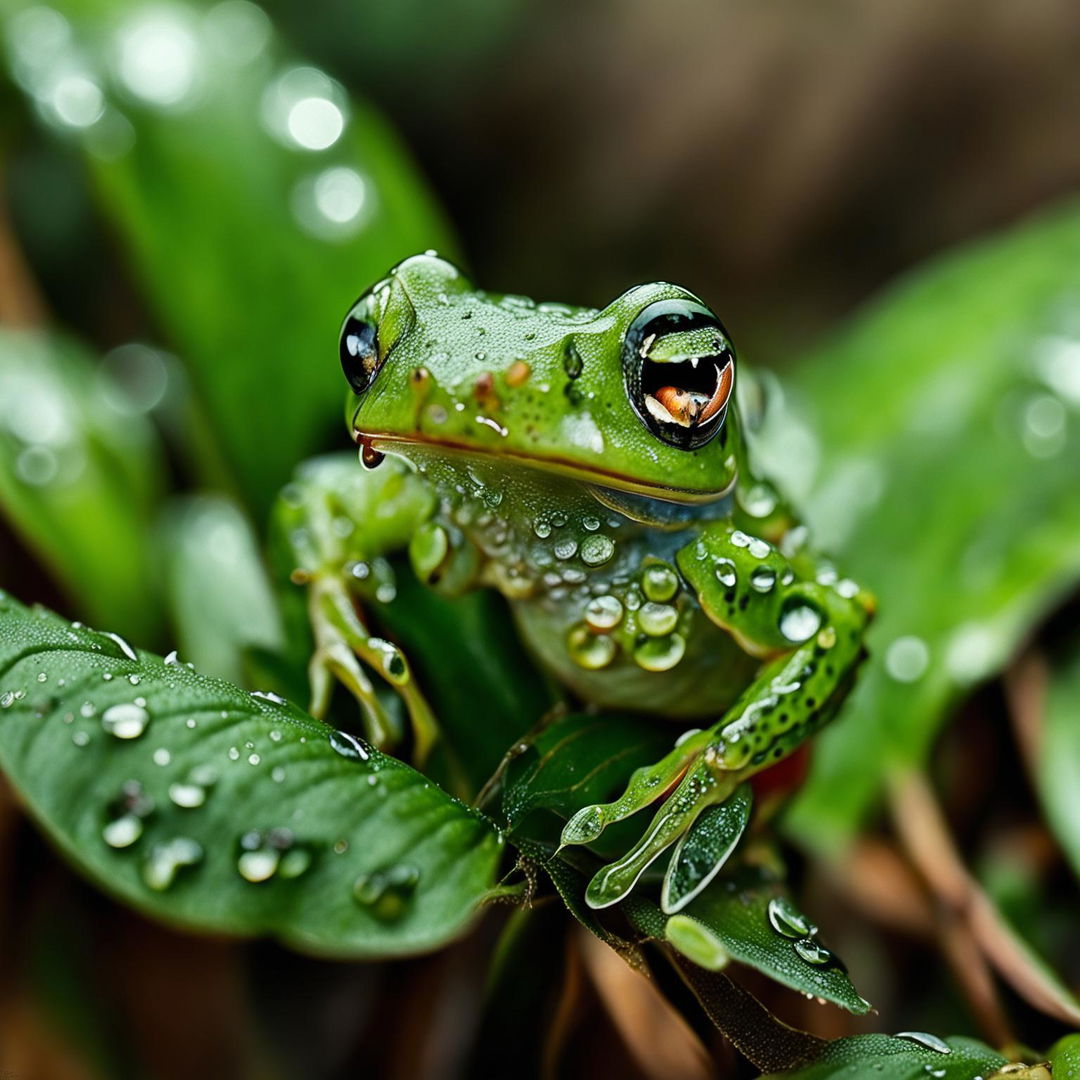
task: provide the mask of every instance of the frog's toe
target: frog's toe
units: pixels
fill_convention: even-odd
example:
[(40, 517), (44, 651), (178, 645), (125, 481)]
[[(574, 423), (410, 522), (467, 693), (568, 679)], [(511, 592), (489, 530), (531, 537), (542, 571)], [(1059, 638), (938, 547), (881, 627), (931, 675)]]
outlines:
[[(663, 802), (642, 838), (626, 855), (602, 868), (591, 880), (586, 891), (586, 900), (590, 907), (600, 909), (616, 903), (628, 894), (648, 867), (667, 849), (686, 835), (702, 813), (710, 806), (723, 800), (731, 791), (731, 787), (725, 787), (703, 759), (699, 759), (690, 768), (674, 792)], [(690, 874), (686, 881), (696, 880), (703, 875)], [(679, 886), (680, 892), (689, 890)]]

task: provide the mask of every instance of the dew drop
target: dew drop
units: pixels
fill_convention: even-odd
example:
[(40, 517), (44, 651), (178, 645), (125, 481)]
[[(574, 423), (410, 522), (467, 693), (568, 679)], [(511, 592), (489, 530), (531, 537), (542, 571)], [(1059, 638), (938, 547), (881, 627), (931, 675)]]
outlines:
[(811, 937), (817, 932), (817, 927), (804, 915), (791, 905), (785, 897), (775, 897), (770, 900), (767, 909), (767, 918), (774, 931), (783, 936), (792, 939)]
[(587, 670), (599, 670), (607, 666), (614, 660), (618, 647), (615, 641), (605, 634), (596, 634), (591, 631), (588, 625), (582, 624), (572, 628), (567, 637), (567, 648), (570, 656), (577, 665)]
[(941, 1039), (931, 1034), (919, 1031), (905, 1031), (896, 1033), (895, 1037), (909, 1041), (935, 1052), (943, 1054), (951, 1054), (951, 1048)]
[(144, 883), (150, 888), (156, 891), (164, 891), (172, 886), (180, 872), (186, 868), (198, 865), (203, 859), (203, 849), (195, 840), (184, 837), (174, 837), (168, 841), (155, 845), (151, 850), (143, 867), (142, 875)]
[(585, 616), (586, 623), (592, 630), (600, 632), (611, 630), (619, 624), (623, 617), (623, 606), (617, 597), (609, 594), (593, 598), (586, 607)]
[[(588, 536), (582, 541), (580, 551), (582, 561), (591, 566), (599, 566), (610, 560), (615, 550), (615, 543), (607, 536), (597, 534)], [(557, 554), (559, 545), (555, 545)]]
[(274, 876), (280, 862), (280, 853), (270, 846), (253, 851), (245, 851), (239, 856), (237, 866), (240, 875), (246, 880), (253, 883), (263, 882)]
[(824, 966), (830, 963), (833, 958), (832, 952), (811, 938), (803, 938), (793, 942), (793, 947), (796, 953), (806, 962), (814, 966)]
[(145, 731), (150, 721), (150, 716), (146, 709), (134, 703), (120, 703), (109, 707), (102, 715), (101, 722), (104, 730), (115, 737), (126, 740), (140, 737)]
[(362, 741), (347, 732), (339, 731), (334, 731), (327, 737), (332, 748), (340, 755), (351, 760), (367, 761), (370, 757), (369, 750)]
[(766, 593), (772, 590), (776, 583), (776, 573), (771, 569), (764, 567), (754, 568), (749, 579), (751, 587), (759, 592)]
[(144, 828), (143, 822), (139, 816), (133, 813), (127, 813), (107, 823), (102, 831), (102, 836), (106, 844), (116, 849), (121, 849), (131, 846), (141, 837)]
[(794, 643), (801, 643), (810, 639), (821, 627), (821, 616), (817, 609), (802, 599), (792, 598), (785, 602), (780, 616), (779, 625), (780, 632), (788, 640)]
[(353, 898), (381, 921), (394, 921), (403, 915), (408, 901), (420, 880), (420, 872), (416, 867), (406, 864), (401, 864), (387, 870), (359, 876), (353, 884)]

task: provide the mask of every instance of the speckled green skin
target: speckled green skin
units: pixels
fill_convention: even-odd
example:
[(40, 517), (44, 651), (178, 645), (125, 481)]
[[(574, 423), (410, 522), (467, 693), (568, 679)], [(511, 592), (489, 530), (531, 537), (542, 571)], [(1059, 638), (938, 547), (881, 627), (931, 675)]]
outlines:
[[(509, 598), (524, 640), (545, 667), (587, 704), (698, 720), (706, 729), (685, 739), (656, 766), (640, 771), (615, 803), (583, 808), (565, 827), (563, 844), (591, 842), (609, 824), (670, 793), (638, 846), (594, 877), (587, 900), (599, 908), (621, 899), (652, 860), (678, 840), (674, 866), (704, 809), (724, 801), (749, 776), (786, 755), (834, 715), (862, 655), (862, 637), (872, 606), (868, 595), (799, 548), (804, 534), (773, 488), (751, 472), (734, 399), (719, 431), (703, 446), (689, 451), (659, 440), (631, 405), (620, 359), (627, 326), (646, 305), (660, 299), (697, 299), (670, 283), (636, 286), (600, 312), (478, 292), (451, 264), (427, 254), (407, 260), (361, 298), (350, 312), (377, 328), (378, 367), (361, 394), (348, 397), (348, 421), (374, 469), (343, 475), (340, 466), (309, 464), (278, 509), (292, 542), (296, 581), (307, 584), (320, 652), (312, 668), (317, 701), (325, 700), (327, 673), (345, 680), (364, 707), (372, 735), (386, 736), (364, 669), (392, 663), (422, 744), (434, 736), (434, 718), (392, 645), (369, 638), (352, 605), (371, 603), (380, 559), (406, 545), (420, 580), (449, 593), (488, 585)], [(676, 911), (692, 897), (665, 894), (665, 906)]]

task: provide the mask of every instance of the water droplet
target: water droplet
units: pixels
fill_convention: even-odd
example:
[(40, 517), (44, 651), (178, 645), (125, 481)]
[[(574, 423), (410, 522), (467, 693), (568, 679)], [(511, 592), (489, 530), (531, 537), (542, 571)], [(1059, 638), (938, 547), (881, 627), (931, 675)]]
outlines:
[(572, 628), (567, 637), (567, 649), (574, 662), (586, 670), (600, 670), (612, 662), (618, 650), (616, 642), (605, 634), (594, 634), (587, 625), (582, 624)]
[(764, 567), (758, 567), (751, 572), (749, 580), (752, 588), (759, 592), (766, 593), (773, 589), (776, 583), (776, 573), (771, 569)]
[(270, 691), (264, 691), (256, 690), (250, 692), (251, 696), (277, 704), (282, 705), (287, 705), (288, 703), (286, 699)]
[(583, 368), (583, 361), (572, 337), (565, 342), (562, 356), (564, 369), (569, 379), (573, 380), (581, 375)]
[(165, 108), (177, 107), (184, 103), (194, 90), (199, 74), (199, 46), (189, 17), (184, 10), (156, 6), (144, 8), (125, 22), (118, 36), (118, 75), (129, 91), (150, 105)]
[(370, 749), (360, 740), (346, 732), (336, 730), (328, 735), (328, 740), (333, 749), (340, 755), (351, 760), (367, 761), (370, 757)]
[(89, 734), (84, 731), (77, 731), (72, 733), (72, 743), (77, 747), (82, 748), (88, 745), (90, 740)]
[(310, 866), (313, 860), (312, 853), (302, 846), (295, 846), (289, 850), (281, 857), (278, 867), (278, 876), (284, 879), (293, 879), (302, 875)]
[[(591, 566), (601, 565), (609, 560), (613, 556), (615, 549), (615, 543), (607, 536), (597, 534), (588, 536), (582, 541), (580, 550), (582, 561)], [(558, 545), (556, 545), (556, 554), (558, 554)]]
[(140, 676), (136, 674), (130, 674), (128, 677), (128, 681), (131, 685), (135, 686), (140, 684), (141, 680)]
[(775, 897), (770, 900), (767, 909), (767, 917), (770, 924), (775, 931), (781, 935), (790, 939), (797, 939), (812, 936), (817, 933), (817, 929), (807, 917), (800, 912), (784, 897)]
[(172, 650), (164, 657), (164, 664), (167, 666), (182, 666), (181, 662), (179, 659), (177, 650)]
[(655, 672), (667, 671), (676, 666), (685, 655), (685, 640), (678, 632), (666, 637), (649, 638), (635, 648), (634, 655), (635, 662), (645, 670)]
[(637, 614), (638, 622), (641, 630), (651, 637), (663, 637), (669, 634), (675, 629), (678, 619), (677, 609), (673, 605), (655, 603), (651, 600), (642, 605)]
[(110, 706), (102, 715), (101, 722), (105, 731), (120, 739), (132, 739), (140, 737), (145, 731), (150, 721), (150, 716), (146, 709), (133, 703), (121, 703)]
[(754, 517), (766, 517), (775, 510), (777, 503), (776, 495), (767, 485), (758, 483), (752, 486), (745, 492), (741, 494), (740, 501), (747, 513)]
[(195, 840), (184, 837), (174, 837), (168, 841), (155, 845), (151, 850), (143, 867), (142, 875), (144, 883), (150, 888), (156, 891), (164, 891), (171, 887), (180, 872), (186, 868), (195, 866), (203, 860), (203, 849)]
[(228, 752), (228, 756), (231, 760), (235, 761), (239, 760), (240, 754), (239, 748), (234, 746), (229, 748)]
[(803, 938), (793, 942), (794, 951), (806, 962), (815, 966), (823, 966), (832, 962), (833, 954), (826, 948), (811, 938)]
[(255, 766), (259, 764), (261, 760), (260, 755), (256, 753), (251, 753), (248, 757), (248, 761), (249, 765)]
[(102, 836), (106, 844), (117, 849), (121, 849), (131, 846), (141, 837), (144, 827), (143, 822), (140, 817), (133, 813), (126, 813), (106, 824), (102, 831)]
[(779, 622), (779, 629), (785, 638), (794, 643), (801, 643), (808, 640), (820, 629), (822, 620), (816, 608), (800, 598), (795, 597), (784, 602)]
[(550, 523), (542, 519), (537, 519), (534, 523), (534, 532), (537, 537), (541, 539), (546, 539), (551, 535), (552, 529)]
[(206, 789), (201, 785), (189, 782), (185, 783), (176, 782), (170, 785), (168, 792), (171, 801), (177, 806), (183, 808), (198, 808), (205, 803), (207, 795)]
[(609, 594), (593, 598), (586, 607), (585, 616), (586, 623), (594, 631), (602, 632), (613, 629), (621, 622), (624, 613), (622, 603), (614, 596)]
[(16, 694), (12, 691), (9, 690), (0, 695), (0, 708), (8, 708), (12, 706), (16, 700)]
[(129, 643), (120, 635), (112, 632), (106, 631), (102, 634), (114, 641), (119, 647), (126, 658), (136, 662), (138, 661), (138, 657), (135, 651)]
[(274, 782), (279, 783), (283, 782), (286, 776), (286, 770), (281, 766), (275, 766), (271, 772), (271, 778)]
[(578, 548), (577, 541), (571, 537), (564, 537), (555, 542), (553, 550), (557, 558), (564, 560), (571, 558), (576, 554)]
[(885, 671), (898, 682), (908, 683), (916, 681), (924, 674), (929, 664), (930, 654), (926, 643), (918, 636), (909, 635), (896, 638), (887, 648), (884, 658)]
[(598, 518), (590, 515), (585, 515), (581, 521), (582, 526), (586, 531), (594, 532), (598, 530), (600, 526), (600, 522)]
[(400, 864), (386, 870), (359, 876), (354, 883), (353, 894), (357, 902), (370, 910), (375, 917), (383, 921), (394, 921), (403, 915), (408, 901), (420, 880), (420, 872), (415, 866)]
[(171, 760), (171, 754), (169, 750), (165, 748), (158, 748), (153, 752), (152, 759), (157, 766), (166, 766), (170, 764)]
[(641, 578), (642, 588), (648, 600), (658, 602), (665, 602), (673, 598), (679, 590), (679, 579), (674, 569), (669, 565), (662, 563), (655, 563), (646, 567)]
[(919, 1031), (904, 1031), (896, 1033), (895, 1037), (915, 1043), (937, 1053), (948, 1054), (952, 1052), (948, 1044), (934, 1035)]
[(245, 851), (239, 856), (237, 866), (240, 875), (248, 881), (254, 883), (264, 882), (273, 876), (278, 868), (281, 854), (271, 846), (252, 851)]

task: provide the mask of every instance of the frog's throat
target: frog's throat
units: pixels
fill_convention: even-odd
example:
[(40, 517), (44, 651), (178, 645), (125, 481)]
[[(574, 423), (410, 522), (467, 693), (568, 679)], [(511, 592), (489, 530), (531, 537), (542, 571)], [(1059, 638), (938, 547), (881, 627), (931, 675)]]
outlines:
[(686, 505), (708, 504), (724, 498), (735, 486), (736, 476), (722, 488), (706, 490), (685, 489), (652, 483), (611, 471), (582, 465), (562, 458), (533, 456), (501, 448), (488, 449), (444, 439), (400, 435), (395, 433), (373, 433), (354, 432), (354, 439), (357, 444), (382, 452), (398, 453), (408, 458), (406, 447), (411, 445), (438, 449), (457, 456), (470, 456), (507, 460), (517, 465), (563, 476), (591, 485), (644, 496), (664, 502)]

